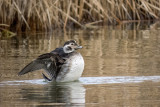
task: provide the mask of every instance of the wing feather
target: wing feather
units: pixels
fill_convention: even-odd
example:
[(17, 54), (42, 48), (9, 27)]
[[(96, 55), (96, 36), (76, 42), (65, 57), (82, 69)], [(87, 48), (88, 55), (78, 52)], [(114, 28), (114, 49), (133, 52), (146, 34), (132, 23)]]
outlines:
[[(30, 63), (21, 70), (18, 74), (18, 75), (22, 75), (27, 73), (30, 72), (37, 70), (44, 69), (46, 73), (50, 76), (51, 79), (55, 79), (58, 73), (61, 66), (64, 62), (64, 59), (59, 56), (58, 54), (52, 53), (47, 53), (42, 55), (41, 55), (35, 60)], [(43, 77), (45, 77), (46, 79), (46, 77), (43, 73)]]

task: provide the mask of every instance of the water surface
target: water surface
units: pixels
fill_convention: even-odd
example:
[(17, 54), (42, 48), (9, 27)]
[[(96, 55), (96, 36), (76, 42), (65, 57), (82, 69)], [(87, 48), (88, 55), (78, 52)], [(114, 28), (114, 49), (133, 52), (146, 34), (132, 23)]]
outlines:
[[(95, 29), (91, 29), (83, 30), (81, 29), (65, 31), (57, 31), (50, 33), (32, 32), (19, 34), (15, 37), (9, 38), (0, 38), (0, 104), (2, 107), (19, 106), (67, 106), (86, 106), (90, 107), (107, 106), (129, 106), (138, 107), (147, 106), (151, 107), (160, 106), (160, 36), (159, 24), (147, 24), (143, 25), (139, 24), (130, 24), (113, 27), (99, 27)], [(83, 74), (79, 81), (64, 83), (50, 83), (44, 81), (41, 74), (42, 70), (30, 73), (20, 77), (16, 75), (24, 66), (41, 54), (51, 51), (57, 47), (62, 46), (65, 40), (75, 39), (84, 47), (80, 51), (84, 58), (85, 62), (85, 69)]]

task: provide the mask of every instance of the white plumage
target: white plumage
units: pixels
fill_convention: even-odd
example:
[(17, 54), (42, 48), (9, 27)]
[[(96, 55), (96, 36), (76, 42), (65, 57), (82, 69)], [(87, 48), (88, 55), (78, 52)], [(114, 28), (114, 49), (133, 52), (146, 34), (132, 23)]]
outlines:
[[(79, 78), (79, 76), (80, 78), (84, 69), (84, 60), (80, 53), (76, 53), (76, 54), (72, 56), (68, 59), (66, 60), (66, 64), (62, 65), (66, 67), (61, 67), (65, 69), (62, 69), (62, 71), (65, 75), (63, 78), (63, 74), (59, 75), (58, 76), (56, 80), (58, 82), (64, 82), (78, 80)], [(66, 74), (64, 73), (67, 72)]]

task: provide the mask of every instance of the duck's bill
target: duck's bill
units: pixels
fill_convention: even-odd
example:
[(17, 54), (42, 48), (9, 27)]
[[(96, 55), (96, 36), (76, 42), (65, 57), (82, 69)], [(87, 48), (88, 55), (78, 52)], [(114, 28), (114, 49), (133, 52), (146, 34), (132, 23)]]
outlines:
[(76, 49), (82, 49), (84, 47), (80, 46), (77, 46)]

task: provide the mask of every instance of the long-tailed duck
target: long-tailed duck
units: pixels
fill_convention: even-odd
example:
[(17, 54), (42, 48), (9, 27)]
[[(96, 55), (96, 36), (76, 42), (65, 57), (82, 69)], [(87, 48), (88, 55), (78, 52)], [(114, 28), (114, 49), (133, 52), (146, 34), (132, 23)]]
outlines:
[(61, 82), (65, 82), (78, 80), (80, 76), (81, 76), (84, 69), (84, 62), (83, 58), (80, 53), (75, 50), (77, 50), (82, 48), (82, 46), (79, 46), (75, 40), (71, 40), (64, 43), (63, 47), (61, 47), (57, 48), (49, 53), (43, 54), (41, 55), (36, 59), (23, 68), (18, 74), (18, 75), (22, 75), (27, 73), (30, 72), (37, 70), (43, 69), (49, 76), (49, 78), (44, 74), (42, 72), (43, 77), (47, 80), (50, 81)]

